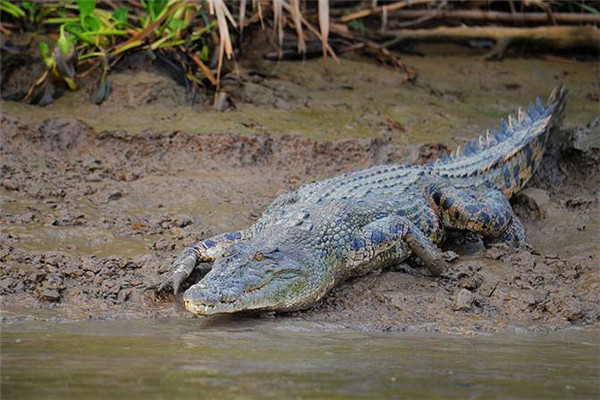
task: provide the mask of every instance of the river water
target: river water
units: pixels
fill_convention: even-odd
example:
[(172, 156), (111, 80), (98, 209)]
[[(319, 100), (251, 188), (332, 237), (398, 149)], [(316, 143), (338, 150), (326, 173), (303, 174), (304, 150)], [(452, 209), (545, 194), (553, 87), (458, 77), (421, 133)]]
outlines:
[(138, 398), (285, 399), (445, 398), (598, 398), (600, 394), (600, 334), (572, 331), (540, 335), (519, 334), (505, 335), (458, 336), (404, 332), (373, 332), (344, 330), (338, 327), (311, 323), (293, 318), (258, 319), (249, 317), (235, 318), (224, 317), (204, 319), (120, 320), (61, 323), (18, 323), (2, 325), (2, 344), (1, 399)]

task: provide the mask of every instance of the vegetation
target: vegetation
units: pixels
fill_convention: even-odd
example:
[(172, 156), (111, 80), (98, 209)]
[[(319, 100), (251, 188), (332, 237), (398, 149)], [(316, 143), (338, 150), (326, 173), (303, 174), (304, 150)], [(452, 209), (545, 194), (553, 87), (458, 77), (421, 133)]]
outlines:
[[(451, 27), (467, 22), (475, 26), (504, 24), (522, 26), (568, 24), (591, 24), (594, 29), (589, 36), (593, 42), (600, 19), (597, 1), (489, 1), (485, 7), (476, 2), (438, 2), (434, 0), (330, 2), (326, 0), (252, 0), (250, 15), (248, 0), (118, 0), (18, 1), (0, 0), (2, 15), (1, 33), (7, 37), (21, 31), (43, 32), (47, 35), (38, 44), (46, 69), (24, 95), (23, 100), (40, 105), (50, 104), (62, 89), (74, 90), (81, 86), (83, 77), (93, 76), (97, 83), (91, 100), (100, 104), (110, 93), (109, 72), (125, 58), (144, 51), (152, 58), (161, 60), (175, 78), (187, 87), (192, 102), (199, 90), (208, 89), (218, 94), (225, 59), (234, 59), (234, 44), (241, 43), (243, 30), (259, 23), (272, 31), (277, 50), (270, 58), (300, 58), (320, 55), (337, 59), (336, 53), (347, 51), (360, 51), (404, 72), (406, 81), (413, 80), (416, 74), (388, 50), (401, 42), (431, 37), (427, 33), (412, 34), (411, 28), (432, 29), (442, 25)], [(284, 33), (289, 30), (297, 37), (297, 49), (283, 49)], [(480, 30), (459, 34), (460, 38), (482, 35), (488, 37)], [(496, 31), (490, 37), (496, 40), (505, 33)], [(496, 58), (502, 58), (503, 50), (493, 53)], [(519, 32), (519, 39), (528, 36)]]

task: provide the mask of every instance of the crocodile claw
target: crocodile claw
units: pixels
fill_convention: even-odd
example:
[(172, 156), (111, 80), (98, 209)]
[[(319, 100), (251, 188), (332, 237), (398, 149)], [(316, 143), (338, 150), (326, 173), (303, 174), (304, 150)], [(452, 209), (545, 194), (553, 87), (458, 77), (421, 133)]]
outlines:
[(196, 256), (188, 255), (185, 257), (178, 257), (173, 263), (172, 269), (159, 281), (149, 285), (144, 288), (144, 291), (151, 290), (158, 292), (168, 291), (168, 290), (172, 289), (174, 294), (178, 294), (181, 286), (189, 276), (194, 268), (196, 263)]

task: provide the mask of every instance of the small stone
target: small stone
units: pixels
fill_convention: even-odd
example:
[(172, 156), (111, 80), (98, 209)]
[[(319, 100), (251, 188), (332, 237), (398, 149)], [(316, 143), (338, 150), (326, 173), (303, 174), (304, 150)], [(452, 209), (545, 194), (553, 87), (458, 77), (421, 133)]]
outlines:
[(470, 309), (472, 305), (473, 299), (473, 293), (467, 289), (462, 288), (458, 293), (456, 297), (454, 310), (459, 311), (466, 311)]
[(181, 239), (183, 238), (185, 233), (183, 229), (182, 228), (174, 227), (170, 229), (170, 231), (171, 235), (176, 239)]
[(111, 193), (107, 198), (108, 201), (114, 201), (119, 199), (123, 197), (123, 193), (119, 191), (115, 191)]
[(102, 180), (102, 178), (98, 171), (93, 171), (93, 172), (87, 175), (86, 174), (85, 180), (88, 182), (101, 182)]
[(60, 294), (57, 290), (53, 289), (44, 289), (39, 293), (39, 297), (43, 300), (52, 301), (59, 301), (60, 299)]
[(490, 246), (487, 250), (484, 255), (485, 258), (498, 260), (505, 256), (508, 252), (509, 248), (507, 244), (505, 243), (494, 243), (489, 245)]
[(455, 252), (450, 250), (443, 253), (442, 256), (447, 262), (452, 262), (458, 259), (459, 257), (459, 255)]
[(45, 216), (42, 222), (42, 225), (46, 227), (56, 225), (56, 219), (53, 215), (49, 214)]
[(163, 238), (161, 238), (149, 247), (153, 250), (163, 251), (168, 250), (174, 250), (175, 248), (175, 243), (170, 241)]
[(5, 294), (9, 293), (12, 291), (10, 289), (15, 286), (18, 281), (16, 279), (12, 278), (5, 278), (1, 280), (0, 281), (0, 293)]
[(8, 179), (5, 179), (2, 183), (5, 189), (11, 191), (15, 191), (19, 189), (19, 186), (15, 183), (12, 181)]
[(118, 292), (117, 299), (118, 303), (123, 303), (128, 300), (131, 294), (132, 290), (133, 289), (123, 289)]

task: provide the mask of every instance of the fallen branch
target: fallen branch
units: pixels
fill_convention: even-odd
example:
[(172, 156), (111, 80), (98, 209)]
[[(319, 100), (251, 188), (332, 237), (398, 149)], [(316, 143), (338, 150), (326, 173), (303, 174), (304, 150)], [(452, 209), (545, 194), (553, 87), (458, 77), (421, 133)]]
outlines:
[(551, 47), (558, 50), (563, 50), (577, 48), (593, 48), (600, 51), (600, 29), (592, 26), (549, 26), (529, 28), (503, 27), (441, 27), (433, 29), (405, 30), (394, 30), (386, 32), (383, 36), (392, 39), (384, 44), (388, 48), (401, 43), (411, 41), (461, 41), (479, 39), (490, 39), (496, 41), (497, 47), (485, 58), (492, 59), (501, 59), (506, 49), (512, 44), (516, 42), (536, 43)]
[(389, 13), (406, 7), (413, 6), (418, 4), (431, 3), (435, 3), (437, 0), (413, 0), (411, 1), (406, 0), (400, 1), (388, 5), (377, 7), (370, 9), (362, 10), (341, 17), (340, 22), (346, 23), (355, 20), (363, 18), (370, 16), (385, 13)]
[[(543, 12), (512, 13), (491, 11), (469, 10), (425, 9), (420, 10), (400, 10), (388, 15), (388, 19), (412, 19), (428, 17), (431, 19), (450, 19), (469, 20), (493, 22), (535, 23), (546, 23), (551, 22), (547, 13)], [(553, 13), (554, 18), (557, 23), (572, 24), (581, 23), (600, 24), (600, 14), (582, 13)]]

